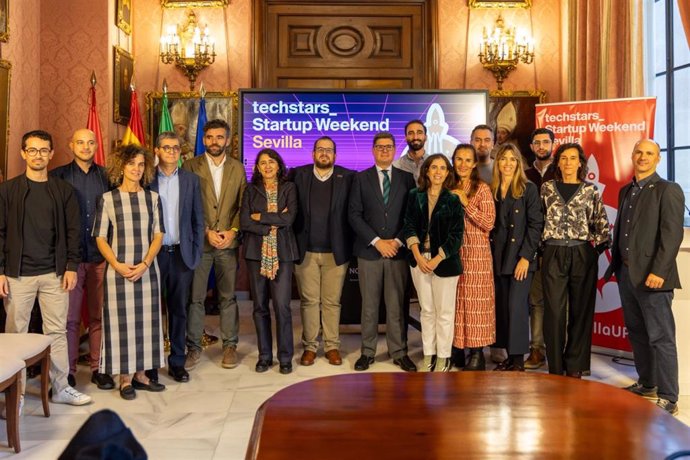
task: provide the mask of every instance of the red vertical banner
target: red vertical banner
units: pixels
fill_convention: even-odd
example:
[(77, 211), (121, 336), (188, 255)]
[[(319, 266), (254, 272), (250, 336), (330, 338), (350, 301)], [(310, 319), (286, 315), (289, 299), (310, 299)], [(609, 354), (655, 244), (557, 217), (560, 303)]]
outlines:
[[(536, 109), (536, 126), (551, 129), (555, 135), (555, 147), (563, 143), (577, 142), (582, 146), (588, 159), (587, 163), (588, 169), (587, 181), (594, 183), (598, 188), (604, 203), (609, 221), (613, 228), (617, 212), (619, 189), (632, 180), (633, 172), (631, 157), (633, 146), (640, 139), (653, 138), (656, 98), (621, 99), (548, 104), (537, 104)], [(605, 251), (600, 257), (598, 263), (599, 274), (593, 335), (593, 345), (613, 350), (631, 351), (625, 326), (615, 277), (606, 283), (602, 278), (611, 258), (610, 251)]]

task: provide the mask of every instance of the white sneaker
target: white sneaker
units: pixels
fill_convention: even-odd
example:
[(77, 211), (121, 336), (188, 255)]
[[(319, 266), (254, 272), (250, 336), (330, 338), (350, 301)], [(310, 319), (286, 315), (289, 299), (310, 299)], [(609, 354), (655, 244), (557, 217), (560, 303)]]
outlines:
[[(24, 395), (20, 395), (19, 398), (19, 405), (18, 416), (22, 416), (24, 404)], [(0, 418), (5, 419), (6, 421), (7, 417), (6, 408), (5, 406), (0, 414)]]
[(92, 398), (88, 395), (84, 394), (69, 386), (68, 386), (60, 392), (52, 395), (52, 402), (55, 403), (67, 404), (71, 405), (78, 406), (84, 405), (92, 402)]

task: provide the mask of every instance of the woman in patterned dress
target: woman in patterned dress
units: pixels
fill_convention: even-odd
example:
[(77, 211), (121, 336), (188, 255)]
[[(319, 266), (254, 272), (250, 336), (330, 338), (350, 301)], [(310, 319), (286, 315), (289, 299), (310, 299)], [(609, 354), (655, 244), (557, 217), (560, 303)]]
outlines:
[[(459, 349), (470, 348), (469, 362), (464, 370), (485, 370), (483, 347), (495, 342), (495, 333), (494, 288), (491, 251), (489, 241), (489, 233), (493, 227), (495, 218), (495, 207), (489, 186), (479, 179), (477, 167), (478, 159), (475, 148), (470, 144), (458, 144), (452, 157), (457, 183), (454, 193), (458, 195), (465, 210), (464, 239), (460, 252), (463, 272), (458, 279), (453, 347)], [(456, 364), (464, 364), (464, 355), (459, 359), (455, 358)]]
[(542, 184), (541, 197), (545, 213), (545, 223), (542, 236), (544, 247), (542, 271), (544, 295), (544, 333), (549, 373), (581, 378), (583, 372), (590, 370), (591, 344), (598, 276), (598, 256), (609, 246), (609, 224), (601, 197), (595, 185), (585, 181), (587, 170), (587, 162), (583, 148), (578, 143), (566, 143), (559, 146), (554, 156), (555, 178)]
[(537, 257), (543, 223), (543, 215), (536, 185), (528, 181), (524, 175), (523, 158), (518, 148), (513, 143), (504, 143), (498, 149), (495, 157), (491, 188), (496, 204), (496, 222), (491, 235), (491, 242), (494, 265), (496, 302), (496, 326), (497, 334), (496, 347), (505, 348), (508, 357), (494, 369), (500, 371), (524, 371), (524, 354), (529, 352), (529, 306), (528, 297), (533, 276), (538, 264)]
[(257, 155), (252, 178), (243, 195), (240, 222), (253, 302), (253, 317), (256, 329), (259, 358), (255, 367), (256, 372), (266, 372), (273, 364), (272, 334), (269, 302), (272, 298), (275, 315), (279, 368), (281, 374), (292, 373), (292, 360), (294, 352), (291, 309), (291, 280), (295, 262), (298, 258), (297, 242), (291, 227), (297, 215), (298, 203), (296, 187), (285, 179), (286, 167), (280, 155), (272, 149), (263, 149)]
[(139, 146), (127, 145), (116, 150), (108, 157), (108, 173), (110, 182), (118, 188), (104, 194), (99, 201), (96, 213), (93, 232), (99, 250), (107, 262), (104, 286), (105, 296), (100, 368), (99, 372), (120, 375), (120, 394), (123, 399), (131, 400), (136, 397), (136, 389), (151, 391), (163, 391), (165, 386), (148, 379), (144, 370), (160, 368), (163, 362), (163, 352), (158, 271), (156, 256), (161, 247), (164, 233), (162, 211), (158, 194), (143, 187), (153, 179), (154, 163), (152, 154)]

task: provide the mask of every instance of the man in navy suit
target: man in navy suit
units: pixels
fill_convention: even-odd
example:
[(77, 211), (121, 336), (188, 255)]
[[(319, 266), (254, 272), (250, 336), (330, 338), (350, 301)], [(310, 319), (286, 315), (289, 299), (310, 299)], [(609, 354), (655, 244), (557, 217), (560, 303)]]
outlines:
[(634, 174), (633, 181), (622, 188), (619, 194), (619, 207), (615, 225), (611, 264), (605, 276), (608, 280), (612, 273), (616, 274), (625, 323), (634, 354), (635, 366), (640, 379), (625, 389), (648, 399), (656, 399), (657, 405), (671, 414), (678, 413), (677, 399), (679, 391), (677, 349), (675, 338), (675, 324), (672, 309), (673, 290), (681, 288), (676, 262), (676, 258), (683, 238), (684, 195), (680, 185), (663, 179), (655, 172), (660, 160), (660, 146), (652, 139), (642, 139), (635, 144), (632, 155)]
[(163, 132), (158, 136), (154, 150), (159, 160), (157, 173), (150, 186), (152, 190), (160, 194), (166, 231), (161, 249), (156, 258), (161, 274), (161, 287), (166, 296), (166, 301), (168, 316), (168, 333), (171, 349), (168, 359), (168, 373), (177, 382), (187, 382), (190, 376), (184, 367), (187, 317), (186, 312), (194, 270), (199, 263), (203, 247), (204, 229), (204, 221), (199, 179), (195, 174), (178, 167), (181, 149), (179, 136), (173, 132)]
[(379, 305), (382, 293), (386, 307), (387, 343), (389, 354), (401, 369), (414, 372), (418, 369), (408, 356), (404, 311), (403, 306), (409, 271), (405, 256), (402, 232), (404, 216), (406, 210), (408, 193), (415, 185), (413, 175), (392, 166), (395, 150), (395, 141), (392, 133), (380, 132), (375, 135), (372, 150), (376, 165), (357, 174), (353, 181), (349, 205), (349, 220), (355, 234), (354, 252), (358, 259), (360, 289), (362, 298), (362, 315), (361, 324), (362, 342), (361, 355), (355, 364), (355, 370), (364, 371), (373, 363), (376, 352)]
[(299, 210), (293, 228), (296, 235), (299, 252), (299, 262), (294, 266), (301, 299), (301, 314), (303, 327), (302, 342), (304, 350), (299, 364), (308, 366), (314, 363), (318, 346), (318, 335), (321, 328), (325, 354), (330, 365), (341, 365), (342, 361), (339, 350), (339, 328), (341, 307), (340, 300), (343, 286), (352, 252), (352, 233), (348, 223), (348, 200), (354, 171), (335, 165), (336, 145), (330, 137), (324, 136), (315, 141), (313, 151), (313, 163), (295, 168), (290, 173), (291, 180), (295, 183), (299, 197)]

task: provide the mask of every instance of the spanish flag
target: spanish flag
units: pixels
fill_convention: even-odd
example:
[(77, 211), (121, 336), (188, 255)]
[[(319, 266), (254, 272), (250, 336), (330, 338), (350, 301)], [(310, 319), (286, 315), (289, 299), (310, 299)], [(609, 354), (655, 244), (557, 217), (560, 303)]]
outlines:
[(122, 139), (122, 145), (134, 144), (140, 146), (145, 144), (145, 138), (142, 119), (140, 113), (136, 90), (132, 86), (130, 109), (130, 114), (131, 112), (129, 123)]

